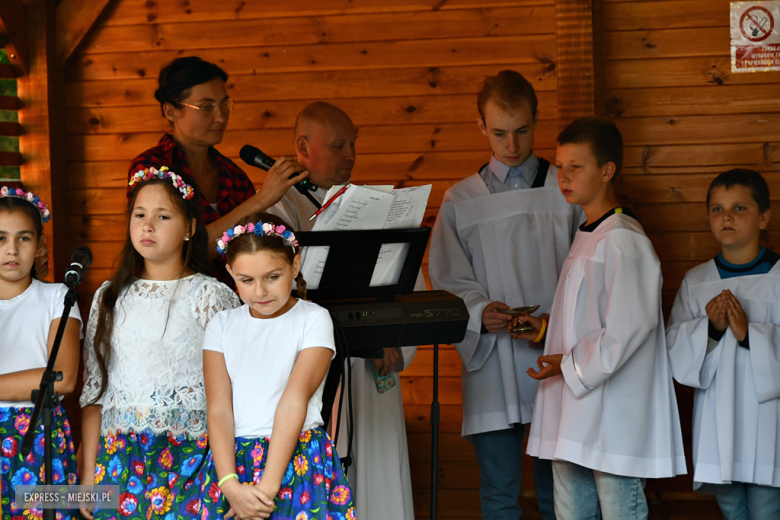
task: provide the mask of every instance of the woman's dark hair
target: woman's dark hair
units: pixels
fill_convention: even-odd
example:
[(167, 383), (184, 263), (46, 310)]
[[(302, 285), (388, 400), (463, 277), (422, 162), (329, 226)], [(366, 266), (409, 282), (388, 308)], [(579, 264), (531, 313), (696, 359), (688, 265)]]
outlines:
[(197, 197), (185, 200), (169, 179), (153, 179), (139, 183), (133, 188), (127, 210), (128, 222), (125, 245), (117, 260), (120, 265), (101, 296), (93, 346), (101, 377), (101, 391), (91, 404), (96, 403), (103, 395), (107, 387), (108, 379), (108, 368), (112, 354), (111, 341), (114, 326), (115, 308), (123, 289), (131, 284), (144, 267), (144, 258), (135, 250), (130, 236), (129, 221), (139, 193), (146, 187), (155, 185), (164, 186), (178, 210), (184, 217), (188, 225), (194, 217), (196, 221), (196, 229), (188, 241), (184, 241), (182, 249), (183, 273), (187, 271), (211, 275), (211, 265), (208, 260), (208, 234), (201, 220), (201, 208)]
[(158, 79), (159, 86), (154, 95), (160, 105), (164, 117), (164, 103), (170, 103), (177, 108), (181, 108), (180, 102), (188, 97), (192, 87), (208, 82), (218, 77), (225, 83), (229, 76), (218, 66), (195, 56), (176, 58), (161, 70)]
[[(265, 250), (284, 258), (292, 266), (296, 254), (300, 252), (300, 248), (295, 251), (290, 245), (285, 245), (282, 238), (274, 236), (260, 236), (253, 233), (245, 233), (231, 240), (228, 246), (225, 259), (228, 265), (232, 265), (238, 255), (246, 253), (254, 253)], [(251, 223), (255, 224), (260, 221), (278, 226), (283, 226), (290, 231), (295, 232), (284, 220), (275, 215), (264, 213), (254, 213), (241, 220), (238, 224), (243, 226)], [(295, 279), (299, 298), (306, 300), (306, 283), (300, 270)]]
[(487, 76), (484, 81), (482, 89), (478, 95), (477, 105), (479, 113), (483, 120), (485, 107), (488, 101), (492, 100), (505, 111), (515, 111), (524, 100), (531, 110), (532, 117), (536, 118), (538, 102), (533, 85), (519, 73), (512, 70), (502, 70), (495, 76)]
[(735, 185), (743, 186), (749, 189), (752, 197), (757, 202), (759, 213), (762, 214), (770, 208), (770, 197), (769, 188), (767, 182), (758, 172), (747, 169), (732, 169), (717, 176), (712, 182), (709, 187), (706, 198), (706, 202), (708, 210), (712, 191), (717, 187), (724, 187), (728, 189)]
[[(0, 197), (0, 212), (5, 211), (10, 212), (19, 211), (23, 213), (32, 221), (34, 230), (36, 235), (35, 240), (40, 242), (40, 238), (43, 234), (43, 225), (39, 209), (32, 203), (20, 197), (6, 196), (8, 197)], [(30, 274), (33, 278), (37, 278), (37, 275), (34, 263)]]

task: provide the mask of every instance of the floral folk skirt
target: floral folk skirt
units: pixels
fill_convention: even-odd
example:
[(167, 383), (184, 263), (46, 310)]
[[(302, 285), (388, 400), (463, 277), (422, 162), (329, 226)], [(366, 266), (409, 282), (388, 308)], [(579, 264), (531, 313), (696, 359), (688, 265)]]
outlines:
[[(36, 508), (28, 510), (18, 508), (15, 499), (15, 487), (19, 485), (37, 485), (43, 483), (45, 476), (44, 451), (45, 442), (42, 422), (38, 422), (33, 449), (25, 459), (21, 454), (23, 438), (28, 429), (33, 408), (0, 408), (0, 481), (2, 488), (0, 499), (3, 520), (19, 519), (30, 520), (42, 518), (42, 510)], [(55, 484), (66, 484), (73, 485), (78, 483), (75, 451), (68, 419), (62, 404), (55, 407), (55, 419), (52, 427), (53, 451), (53, 480)], [(78, 511), (57, 511), (57, 519), (81, 518)]]
[(166, 520), (222, 518), (227, 510), (210, 489), (211, 482), (204, 463), (208, 453), (208, 435), (204, 434), (195, 439), (189, 439), (186, 435), (176, 436), (162, 434), (156, 435), (148, 431), (101, 436), (95, 472), (95, 485), (118, 485), (120, 494), (118, 509), (95, 509), (94, 514), (96, 519), (121, 520), (125, 518), (144, 520)]
[[(339, 458), (327, 433), (319, 427), (302, 433), (282, 481), (280, 491), (274, 500), (275, 507), (270, 520), (354, 520), (356, 516), (352, 492), (345, 475)], [(236, 441), (236, 472), (241, 483), (259, 483), (265, 468), (269, 443), (269, 438), (248, 438), (238, 437)], [(210, 456), (208, 462), (211, 478), (211, 483), (208, 489), (210, 498), (220, 497), (215, 468)], [(230, 505), (223, 499), (226, 510)]]

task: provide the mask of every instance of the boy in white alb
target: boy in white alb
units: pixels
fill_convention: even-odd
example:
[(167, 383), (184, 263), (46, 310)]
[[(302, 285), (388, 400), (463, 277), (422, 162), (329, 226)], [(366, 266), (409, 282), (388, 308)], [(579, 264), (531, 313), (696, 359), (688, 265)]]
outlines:
[(553, 461), (556, 516), (561, 520), (600, 518), (622, 520), (647, 518), (648, 510), (643, 488), (645, 479), (670, 477), (686, 472), (677, 406), (665, 346), (664, 326), (661, 308), (661, 265), (646, 234), (627, 208), (622, 208), (613, 193), (613, 181), (622, 163), (622, 137), (613, 122), (596, 116), (577, 119), (559, 134), (556, 158), (559, 187), (568, 202), (581, 205), (588, 220), (577, 234), (563, 268), (553, 304), (549, 328), (539, 318), (518, 318), (534, 325), (535, 332), (522, 334), (523, 338), (548, 331), (544, 355), (538, 359), (539, 371), (527, 369), (532, 378), (540, 380), (528, 446), (529, 454)]
[(760, 232), (768, 226), (770, 214), (769, 188), (762, 176), (755, 171), (736, 169), (720, 174), (709, 187), (707, 205), (712, 232), (722, 246), (722, 252), (713, 259), (687, 272), (672, 308), (667, 336), (672, 373), (677, 381), (694, 388), (693, 450), (694, 490), (713, 492), (726, 519), (761, 519), (780, 518), (780, 370), (780, 269), (778, 254), (759, 245)]
[[(445, 195), (431, 238), (429, 269), (433, 288), (446, 290), (464, 299), (471, 318), (464, 340), (455, 346), (462, 360), (463, 412), (462, 435), (473, 443), (480, 470), (480, 497), (483, 517), (493, 520), (515, 520), (523, 514), (520, 505), (524, 427), (531, 419), (537, 384), (523, 372), (536, 361), (539, 347), (524, 340), (514, 339), (504, 330), (510, 317), (500, 312), (511, 307), (539, 304), (541, 313), (549, 311), (560, 271), (581, 217), (581, 209), (567, 203), (557, 188), (555, 167), (533, 154), (534, 133), (538, 120), (537, 99), (532, 85), (516, 71), (505, 70), (487, 78), (478, 97), (479, 128), (488, 139), (493, 153), (490, 163), (449, 189)], [(543, 520), (554, 520), (551, 467), (549, 461), (534, 460), (534, 478), (540, 514)]]

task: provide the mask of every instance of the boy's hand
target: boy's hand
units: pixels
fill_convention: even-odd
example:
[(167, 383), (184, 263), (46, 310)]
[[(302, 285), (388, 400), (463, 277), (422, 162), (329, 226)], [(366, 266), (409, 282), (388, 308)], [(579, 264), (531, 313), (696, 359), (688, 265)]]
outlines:
[(709, 318), (716, 330), (721, 331), (725, 331), (729, 324), (727, 312), (727, 305), (725, 299), (725, 291), (722, 293), (717, 295), (706, 305), (705, 309)]
[(562, 374), (561, 365), (563, 354), (555, 354), (557, 355), (541, 356), (536, 360), (540, 370), (538, 372), (532, 367), (527, 370), (529, 376), (537, 380), (542, 380)]
[(741, 342), (745, 339), (748, 331), (748, 321), (746, 315), (739, 302), (736, 298), (728, 289), (724, 291), (726, 305), (725, 305), (728, 318), (728, 322), (736, 339)]
[(507, 332), (510, 332), (521, 324), (526, 324), (530, 325), (535, 329), (531, 331), (512, 334), (513, 339), (524, 339), (529, 341), (529, 347), (537, 349), (543, 349), (544, 345), (541, 343), (534, 343), (533, 340), (537, 338), (542, 325), (542, 320), (547, 321), (549, 327), (549, 314), (543, 314), (538, 317), (527, 315), (515, 316), (507, 327)]
[(496, 301), (491, 303), (484, 308), (482, 315), (482, 322), (486, 329), (491, 333), (501, 332), (505, 330), (508, 322), (512, 321), (512, 317), (503, 313), (495, 312), (498, 309), (509, 309), (510, 307), (504, 303)]

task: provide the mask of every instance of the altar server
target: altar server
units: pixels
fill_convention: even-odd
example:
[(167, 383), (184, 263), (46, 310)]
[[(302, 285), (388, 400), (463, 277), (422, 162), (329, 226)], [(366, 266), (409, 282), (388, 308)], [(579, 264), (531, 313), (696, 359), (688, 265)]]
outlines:
[(713, 492), (726, 519), (759, 519), (780, 518), (780, 363), (780, 268), (777, 254), (759, 245), (759, 234), (767, 227), (770, 215), (769, 190), (766, 182), (756, 171), (736, 169), (720, 174), (710, 186), (706, 197), (711, 230), (723, 249), (715, 258), (688, 271), (677, 295), (670, 318), (667, 338), (673, 375), (681, 383), (694, 388), (693, 456), (694, 468), (694, 488), (704, 492)]
[(553, 460), (556, 516), (563, 520), (598, 518), (620, 520), (647, 519), (648, 510), (644, 489), (645, 479), (670, 477), (686, 473), (678, 411), (667, 355), (661, 303), (661, 265), (641, 225), (627, 208), (621, 207), (613, 192), (613, 183), (622, 166), (623, 150), (621, 134), (611, 120), (595, 117), (582, 117), (569, 124), (559, 135), (556, 159), (559, 188), (568, 202), (581, 205), (587, 219), (578, 232), (562, 271), (548, 325), (533, 317), (528, 319), (546, 340), (545, 353), (537, 362), (539, 370), (527, 369), (530, 376), (540, 381), (528, 447), (529, 454)]
[[(446, 290), (464, 299), (470, 318), (465, 338), (455, 346), (462, 360), (463, 423), (462, 435), (473, 443), (480, 470), (480, 494), (483, 518), (517, 520), (522, 512), (519, 504), (524, 427), (531, 420), (537, 383), (525, 375), (526, 368), (534, 365), (539, 352), (527, 340), (514, 339), (505, 331), (509, 316), (498, 312), (513, 307), (538, 304), (542, 313), (550, 310), (559, 274), (581, 216), (580, 208), (568, 204), (557, 188), (556, 169), (533, 153), (534, 133), (540, 115), (533, 86), (517, 72), (505, 69), (496, 76), (488, 76), (478, 98), (478, 126), (490, 143), (494, 156), (479, 171), (450, 188), (445, 194), (431, 238), (429, 272), (433, 288)], [(554, 518), (552, 502), (552, 476), (549, 461), (535, 464), (534, 476), (542, 519)]]

